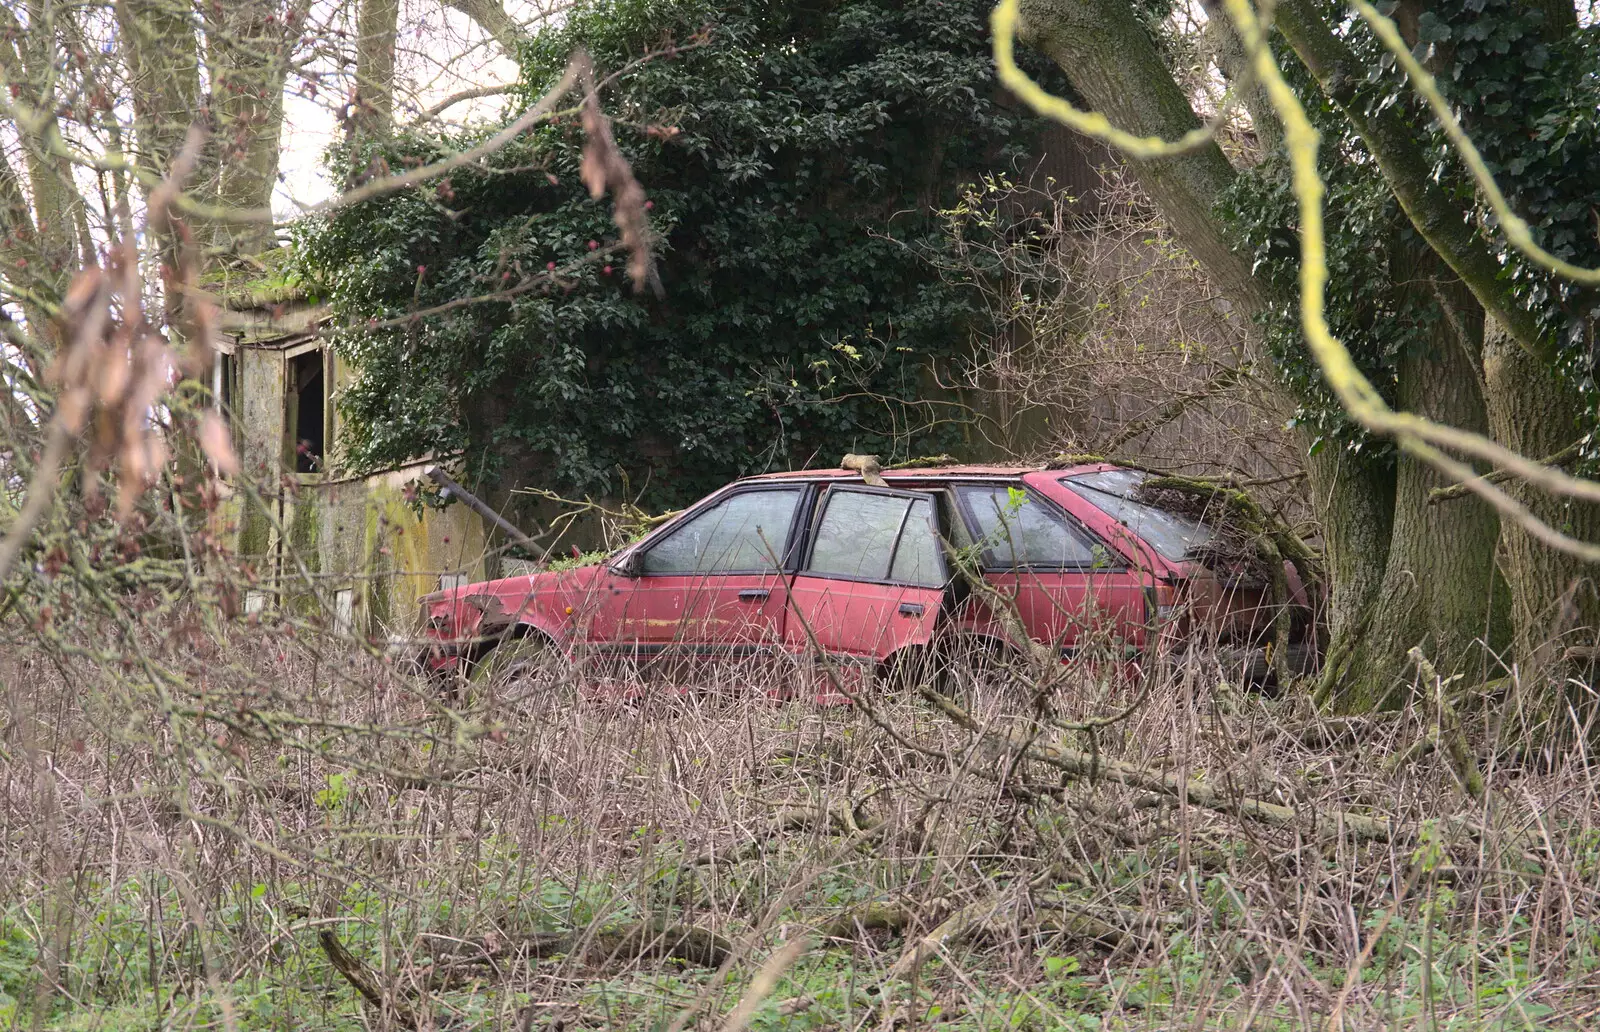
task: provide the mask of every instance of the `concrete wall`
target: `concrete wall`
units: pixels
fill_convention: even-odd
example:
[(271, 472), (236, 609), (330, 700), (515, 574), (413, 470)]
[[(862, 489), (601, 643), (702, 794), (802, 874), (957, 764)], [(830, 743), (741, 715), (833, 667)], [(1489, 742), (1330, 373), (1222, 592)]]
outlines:
[(254, 564), (260, 583), (250, 607), (285, 608), (298, 617), (321, 616), (331, 623), (348, 620), (347, 630), (393, 644), (414, 635), (419, 598), (459, 578), (471, 583), (486, 576), (484, 526), (478, 516), (459, 503), (438, 509), (413, 504), (416, 483), (426, 465), (419, 463), (368, 477), (297, 475), (286, 478), (280, 492), (240, 490), (223, 516), (226, 531), (234, 535), (241, 554)]
[[(286, 500), (288, 539), (284, 557), (286, 564), (300, 557), (319, 589), (314, 598), (298, 598), (295, 603), (307, 613), (321, 611), (331, 616), (340, 611), (335, 593), (349, 590), (351, 629), (387, 641), (413, 634), (419, 597), (439, 589), (442, 577), (483, 580), (485, 543), (481, 519), (459, 503), (440, 509), (417, 506), (409, 500), (425, 465), (420, 463), (364, 478), (297, 477), (297, 489)], [(300, 572), (287, 564), (285, 574)]]

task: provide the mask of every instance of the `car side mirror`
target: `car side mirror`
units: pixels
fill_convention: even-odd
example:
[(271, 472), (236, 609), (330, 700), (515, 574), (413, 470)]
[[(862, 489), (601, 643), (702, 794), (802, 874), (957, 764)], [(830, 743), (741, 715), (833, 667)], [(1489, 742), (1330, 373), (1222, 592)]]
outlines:
[(611, 565), (611, 572), (617, 575), (630, 578), (635, 578), (639, 576), (642, 568), (641, 556), (639, 552), (635, 551), (625, 555)]

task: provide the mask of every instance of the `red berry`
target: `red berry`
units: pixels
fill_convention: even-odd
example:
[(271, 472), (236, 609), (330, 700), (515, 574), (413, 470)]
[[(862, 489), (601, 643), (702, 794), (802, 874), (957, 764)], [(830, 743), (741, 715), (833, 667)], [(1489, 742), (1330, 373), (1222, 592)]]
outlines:
[(613, 270), (611, 265), (606, 265), (603, 269), (603, 274), (607, 275), (611, 274)]
[(588, 249), (592, 251), (597, 249), (599, 245), (597, 241), (591, 239), (588, 242)]
[(644, 207), (647, 211), (653, 209), (653, 201), (646, 200)]
[(556, 262), (551, 261), (547, 263), (546, 269), (552, 271), (556, 269)]

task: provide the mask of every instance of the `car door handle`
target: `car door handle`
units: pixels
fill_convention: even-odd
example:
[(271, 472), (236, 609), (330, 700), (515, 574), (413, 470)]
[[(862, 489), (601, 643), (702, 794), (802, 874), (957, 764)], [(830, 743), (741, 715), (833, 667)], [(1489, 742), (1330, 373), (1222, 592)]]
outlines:
[(919, 603), (903, 602), (898, 606), (898, 611), (901, 615), (921, 617), (925, 611), (925, 607)]
[(745, 589), (738, 592), (738, 598), (742, 601), (760, 601), (768, 599), (770, 595), (770, 589)]

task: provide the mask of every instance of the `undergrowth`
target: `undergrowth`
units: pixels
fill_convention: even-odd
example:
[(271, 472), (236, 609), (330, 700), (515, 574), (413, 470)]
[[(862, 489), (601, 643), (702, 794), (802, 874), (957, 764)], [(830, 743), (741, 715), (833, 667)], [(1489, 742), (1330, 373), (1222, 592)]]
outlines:
[[(1600, 840), (1595, 780), (1581, 751), (1545, 772), (1505, 766), (1479, 727), (1486, 796), (1465, 796), (1445, 759), (1410, 748), (1435, 722), (1426, 704), (1375, 718), (1323, 720), (1292, 694), (1276, 701), (1239, 692), (1204, 651), (1165, 665), (1124, 720), (1086, 732), (1069, 727), (1128, 707), (1133, 687), (1074, 670), (1042, 701), (994, 672), (963, 686), (964, 712), (914, 691), (880, 692), (854, 708), (771, 702), (764, 689), (806, 674), (779, 661), (669, 675), (553, 663), (474, 688), (455, 704), (390, 659), (336, 651), (328, 636), (268, 620), (234, 624), (197, 702), (118, 678), (89, 678), (66, 653), (45, 664), (14, 650), (1, 659), (7, 701), (0, 909), (0, 1028), (615, 1028), (648, 1031), (735, 1025), (761, 1029), (1581, 1028), (1600, 1010)], [(1117, 764), (1221, 790), (1203, 803), (1129, 779)], [(1073, 773), (1026, 751), (1043, 741), (1090, 752), (1103, 767)], [(354, 958), (375, 999), (335, 964), (328, 937)], [(1341, 814), (1384, 818), (1384, 837), (1355, 835)], [(1260, 820), (1246, 799), (1286, 806), (1289, 819)]]

